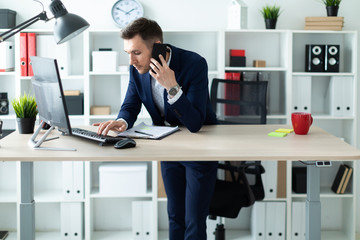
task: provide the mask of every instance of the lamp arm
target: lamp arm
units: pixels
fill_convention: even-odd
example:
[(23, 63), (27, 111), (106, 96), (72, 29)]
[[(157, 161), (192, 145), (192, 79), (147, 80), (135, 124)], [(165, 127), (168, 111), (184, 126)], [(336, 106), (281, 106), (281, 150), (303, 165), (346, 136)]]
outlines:
[(49, 20), (47, 16), (45, 11), (42, 12), (34, 17), (20, 24), (5, 32), (1, 34), (0, 35), (0, 43), (6, 40), (14, 35), (20, 31), (26, 28), (31, 25), (40, 20), (47, 21)]

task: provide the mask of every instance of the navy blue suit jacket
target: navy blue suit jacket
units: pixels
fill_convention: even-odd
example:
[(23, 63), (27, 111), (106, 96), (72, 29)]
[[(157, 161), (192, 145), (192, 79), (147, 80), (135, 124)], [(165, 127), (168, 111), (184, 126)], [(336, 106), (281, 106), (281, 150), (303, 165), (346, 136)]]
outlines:
[(130, 66), (130, 77), (129, 84), (125, 99), (117, 118), (122, 118), (126, 120), (128, 124), (128, 128), (132, 127), (141, 109), (141, 104), (143, 103), (150, 115), (154, 125), (164, 125), (164, 120), (173, 125), (184, 125), (192, 132), (197, 132), (203, 125), (216, 124), (216, 116), (212, 109), (209, 97), (208, 84), (208, 67), (205, 59), (196, 53), (177, 48), (168, 44), (172, 51), (171, 59), (169, 67), (174, 71), (177, 82), (182, 88), (183, 94), (174, 104), (170, 105), (167, 101), (167, 92), (164, 88), (164, 108), (165, 115), (163, 119), (153, 100), (151, 85), (151, 77), (149, 73), (141, 74), (132, 66)]

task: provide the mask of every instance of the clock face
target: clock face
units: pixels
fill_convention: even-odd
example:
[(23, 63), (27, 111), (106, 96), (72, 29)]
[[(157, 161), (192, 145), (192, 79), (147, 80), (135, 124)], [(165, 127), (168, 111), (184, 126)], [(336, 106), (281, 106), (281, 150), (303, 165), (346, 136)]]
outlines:
[(143, 16), (143, 8), (141, 4), (136, 0), (119, 0), (113, 5), (111, 13), (112, 13), (112, 17), (116, 24), (120, 27), (124, 27), (134, 20)]

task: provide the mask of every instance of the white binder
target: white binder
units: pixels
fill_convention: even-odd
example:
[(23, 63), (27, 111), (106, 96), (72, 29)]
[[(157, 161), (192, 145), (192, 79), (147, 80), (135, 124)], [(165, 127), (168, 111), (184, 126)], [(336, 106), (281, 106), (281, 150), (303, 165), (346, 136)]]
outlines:
[(60, 207), (61, 227), (61, 239), (66, 240), (71, 239), (71, 224), (69, 220), (70, 218), (71, 213), (71, 209), (69, 205), (69, 203), (61, 203)]
[(306, 112), (310, 113), (311, 111), (311, 77), (309, 76), (294, 76), (293, 79), (293, 87), (292, 92), (293, 96), (292, 103), (292, 111), (297, 112)]
[(63, 197), (65, 200), (69, 200), (72, 199), (73, 189), (73, 163), (70, 161), (65, 161), (63, 162), (62, 163), (62, 172), (63, 178), (62, 176), (63, 182)]
[(0, 44), (0, 72), (14, 71), (14, 56), (15, 55), (14, 48), (14, 43), (9, 41), (5, 41)]
[(342, 93), (343, 106), (342, 108), (344, 117), (345, 116), (353, 116), (354, 111), (353, 110), (353, 79), (350, 77), (341, 77), (342, 87)]
[(292, 202), (292, 234), (291, 239), (294, 240), (305, 240), (305, 202)]
[(82, 200), (84, 197), (84, 164), (83, 162), (73, 161), (65, 161), (62, 163), (63, 173), (63, 196), (65, 200)]
[(141, 240), (143, 239), (142, 232), (143, 232), (142, 227), (143, 224), (142, 219), (143, 206), (142, 201), (133, 201), (132, 204), (132, 232), (133, 240)]
[(266, 199), (275, 199), (277, 196), (277, 161), (262, 161), (261, 165), (262, 164), (265, 170), (265, 173), (262, 175), (264, 188), (265, 196)]
[(83, 238), (83, 207), (82, 203), (69, 203), (71, 212), (69, 221), (71, 225), (71, 239), (74, 240), (82, 240)]
[(266, 240), (273, 240), (277, 239), (276, 236), (276, 224), (280, 224), (277, 221), (278, 216), (277, 218), (278, 213), (276, 211), (275, 203), (273, 202), (266, 202), (265, 217), (265, 230)]
[(61, 203), (60, 209), (61, 215), (61, 239), (68, 240), (79, 240), (83, 239), (83, 207), (82, 203)]
[(257, 240), (264, 240), (266, 239), (265, 232), (265, 226), (266, 202), (255, 202), (255, 203), (252, 208), (251, 221), (251, 229), (252, 239)]
[(84, 197), (84, 162), (80, 161), (74, 161), (73, 164), (73, 196), (73, 200), (82, 200)]
[(152, 213), (152, 202), (150, 201), (143, 201), (142, 204), (142, 224), (143, 240), (151, 240), (152, 238), (152, 223), (151, 219)]
[(285, 202), (271, 202), (272, 205), (275, 211), (275, 216), (269, 216), (268, 222), (269, 221), (273, 222), (273, 218), (275, 218), (274, 237), (274, 239), (281, 240), (285, 240), (285, 236), (286, 234), (285, 230), (286, 220), (285, 222), (286, 214), (286, 207)]

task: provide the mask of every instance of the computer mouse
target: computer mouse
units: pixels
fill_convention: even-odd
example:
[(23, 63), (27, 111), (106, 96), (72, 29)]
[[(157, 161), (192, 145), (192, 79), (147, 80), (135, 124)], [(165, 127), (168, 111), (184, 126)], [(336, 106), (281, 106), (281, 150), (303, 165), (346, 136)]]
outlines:
[(136, 142), (133, 139), (129, 138), (125, 138), (120, 140), (114, 144), (114, 148), (119, 149), (131, 148), (136, 146)]

